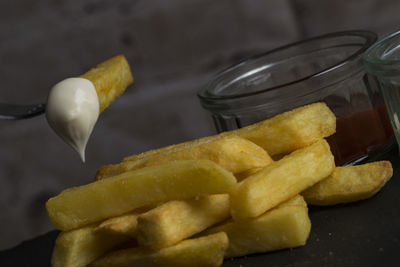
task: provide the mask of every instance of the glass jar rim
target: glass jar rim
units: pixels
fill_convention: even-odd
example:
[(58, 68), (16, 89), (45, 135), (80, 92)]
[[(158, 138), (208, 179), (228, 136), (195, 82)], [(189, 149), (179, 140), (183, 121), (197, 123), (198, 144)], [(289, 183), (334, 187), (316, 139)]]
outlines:
[[(390, 45), (392, 40), (397, 37), (400, 37), (400, 30), (398, 30), (394, 32), (390, 34), (389, 34), (378, 41), (366, 50), (363, 56), (363, 60), (367, 65), (371, 65), (377, 67), (382, 66), (382, 68), (394, 66), (399, 66), (400, 64), (400, 59), (383, 59), (381, 55), (382, 55), (386, 48)], [(400, 39), (398, 42), (399, 46), (400, 44)]]
[[(272, 91), (287, 86), (308, 80), (331, 73), (340, 68), (344, 67), (357, 59), (362, 57), (363, 53), (373, 44), (377, 41), (377, 35), (373, 32), (365, 30), (353, 30), (351, 31), (343, 31), (330, 33), (314, 37), (291, 43), (245, 59), (238, 63), (234, 64), (218, 73), (204, 86), (197, 92), (197, 96), (201, 99), (208, 100), (221, 100), (236, 99), (256, 95), (263, 93)], [(331, 38), (339, 38), (341, 37), (362, 37), (365, 41), (356, 51), (344, 59), (334, 65), (309, 75), (305, 77), (281, 84), (273, 86), (271, 86), (261, 90), (245, 93), (226, 95), (220, 95), (209, 92), (213, 87), (214, 82), (233, 71), (239, 67), (250, 64), (256, 60), (268, 55), (269, 55), (304, 44)], [(275, 61), (271, 64), (282, 62), (285, 58)]]

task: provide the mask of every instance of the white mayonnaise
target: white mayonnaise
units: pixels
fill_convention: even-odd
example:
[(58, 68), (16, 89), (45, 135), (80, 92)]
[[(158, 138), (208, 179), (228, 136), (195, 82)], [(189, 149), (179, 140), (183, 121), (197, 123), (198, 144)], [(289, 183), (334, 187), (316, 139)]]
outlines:
[(68, 78), (56, 84), (51, 90), (48, 97), (46, 108), (46, 117), (49, 124), (53, 129), (62, 139), (76, 150), (84, 163), (85, 160), (85, 148), (91, 133), (99, 115), (99, 102), (95, 87), (91, 81), (83, 78)]

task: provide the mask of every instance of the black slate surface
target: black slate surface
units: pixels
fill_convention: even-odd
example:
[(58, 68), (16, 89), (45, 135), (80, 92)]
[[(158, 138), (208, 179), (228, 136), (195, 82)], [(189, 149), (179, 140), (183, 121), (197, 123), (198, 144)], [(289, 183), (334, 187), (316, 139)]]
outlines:
[[(397, 255), (400, 253), (400, 160), (396, 150), (384, 157), (392, 162), (394, 169), (394, 176), (379, 193), (370, 199), (351, 204), (320, 208), (310, 207), (309, 213), (312, 223), (311, 234), (306, 245), (299, 248), (283, 250), (271, 253), (252, 255), (240, 258), (225, 260), (223, 266), (229, 267), (238, 266), (243, 267), (268, 266), (272, 267), (337, 266), (345, 267), (370, 266), (399, 266)], [(52, 231), (46, 234), (22, 243), (14, 248), (0, 252), (0, 266), (4, 267), (13, 266), (50, 266), (50, 259), (52, 250), (58, 231)]]

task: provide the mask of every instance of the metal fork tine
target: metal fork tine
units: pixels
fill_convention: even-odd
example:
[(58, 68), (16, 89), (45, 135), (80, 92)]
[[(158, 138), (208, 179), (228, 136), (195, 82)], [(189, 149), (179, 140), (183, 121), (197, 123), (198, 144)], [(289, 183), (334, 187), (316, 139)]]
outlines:
[(45, 111), (45, 104), (24, 105), (12, 104), (0, 103), (0, 119), (5, 119), (14, 120), (30, 118), (44, 113)]

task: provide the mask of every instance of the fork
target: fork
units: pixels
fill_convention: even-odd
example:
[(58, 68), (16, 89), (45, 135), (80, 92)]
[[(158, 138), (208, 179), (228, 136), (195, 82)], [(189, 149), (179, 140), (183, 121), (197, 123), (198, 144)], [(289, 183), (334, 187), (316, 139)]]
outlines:
[(0, 103), (0, 119), (4, 119), (15, 120), (30, 118), (39, 115), (43, 114), (45, 111), (45, 104), (38, 104), (26, 105), (12, 104)]

